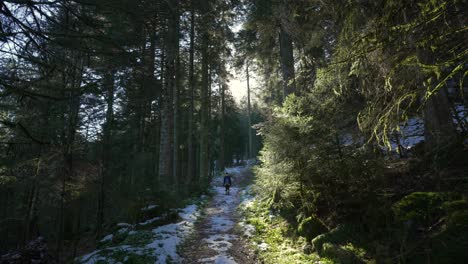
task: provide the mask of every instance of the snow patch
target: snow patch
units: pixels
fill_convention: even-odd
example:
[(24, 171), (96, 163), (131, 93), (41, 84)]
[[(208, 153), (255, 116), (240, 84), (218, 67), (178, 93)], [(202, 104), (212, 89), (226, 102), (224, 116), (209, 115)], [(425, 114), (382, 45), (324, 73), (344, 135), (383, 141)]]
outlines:
[(180, 262), (181, 259), (177, 252), (177, 246), (180, 245), (184, 238), (188, 236), (193, 229), (194, 224), (197, 218), (199, 217), (198, 208), (196, 205), (190, 205), (183, 209), (179, 211), (179, 215), (183, 220), (177, 223), (170, 224), (159, 227), (152, 230), (153, 234), (155, 234), (155, 239), (149, 244), (145, 248), (153, 250), (155, 255), (159, 257), (156, 263), (165, 263), (170, 257), (171, 261)]
[(120, 229), (116, 232), (118, 232), (120, 234), (129, 232), (131, 230), (127, 227), (125, 227)]
[(264, 251), (268, 249), (269, 247), (269, 245), (267, 243), (263, 242), (260, 244), (258, 244), (258, 248), (262, 251)]
[(216, 234), (203, 239), (203, 241), (207, 242), (209, 247), (219, 252), (224, 252), (228, 250), (232, 245), (232, 243), (228, 242), (238, 238), (238, 236), (230, 234)]
[(212, 227), (210, 229), (213, 231), (222, 231), (226, 232), (230, 230), (231, 230), (234, 225), (234, 222), (228, 219), (227, 217), (223, 216), (215, 216), (211, 218)]
[(420, 142), (424, 140), (424, 123), (422, 119), (418, 118), (412, 118), (407, 121), (407, 122), (402, 128), (402, 134), (401, 143), (406, 149), (411, 148)]
[(157, 217), (150, 219), (144, 222), (137, 224), (141, 226), (142, 226), (150, 224), (163, 218), (161, 217)]
[(141, 209), (141, 211), (148, 211), (156, 208), (160, 206), (157, 205), (149, 205)]
[(252, 224), (247, 224), (243, 221), (239, 223), (239, 226), (241, 226), (243, 231), (243, 235), (248, 238), (249, 238), (253, 237), (256, 231), (255, 226), (251, 225)]
[(104, 238), (99, 241), (103, 243), (106, 242), (111, 241), (113, 238), (113, 234), (110, 234), (104, 237)]
[[(165, 264), (169, 261), (177, 263), (183, 262), (177, 251), (177, 246), (193, 231), (193, 227), (195, 222), (199, 216), (199, 208), (195, 205), (190, 205), (179, 210), (179, 215), (182, 220), (180, 222), (169, 224), (155, 228), (151, 232), (153, 235), (150, 242), (146, 246), (130, 245), (123, 245), (97, 250), (79, 258), (78, 259), (78, 263), (85, 264), (95, 264), (102, 262), (113, 264), (118, 264), (117, 260), (112, 258), (113, 253), (124, 251), (130, 254), (135, 254), (145, 256), (150, 256), (154, 258), (156, 264)], [(129, 232), (129, 235), (139, 233), (136, 231), (129, 231), (133, 226), (126, 223), (120, 223), (116, 225), (122, 228), (117, 231), (119, 233)], [(159, 219), (154, 218), (144, 222), (138, 224), (140, 225), (146, 225)], [(107, 235), (106, 239), (112, 239), (112, 235)]]
[(200, 260), (199, 259), (200, 263), (204, 263), (223, 264), (237, 264), (237, 263), (232, 257), (224, 255), (219, 255), (209, 258), (205, 258)]
[(132, 225), (127, 223), (119, 223), (117, 224), (116, 225), (116, 226), (121, 227), (132, 227)]

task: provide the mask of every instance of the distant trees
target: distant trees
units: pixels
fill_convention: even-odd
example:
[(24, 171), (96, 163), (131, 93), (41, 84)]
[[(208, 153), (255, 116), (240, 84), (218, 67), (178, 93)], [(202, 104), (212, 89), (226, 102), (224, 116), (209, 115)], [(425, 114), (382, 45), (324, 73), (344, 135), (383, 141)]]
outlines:
[(151, 201), (164, 204), (171, 200), (181, 201), (185, 197), (201, 192), (212, 177), (213, 162), (223, 153), (226, 164), (245, 153), (241, 111), (227, 90), (225, 65), (230, 54), (230, 48), (227, 43), (233, 36), (229, 26), (234, 22), (238, 1), (119, 1), (99, 0), (92, 3), (77, 1), (42, 2), (5, 1), (0, 4), (0, 160), (0, 178), (1, 200), (0, 221), (5, 228), (0, 229), (0, 252), (20, 245), (40, 234), (45, 236), (56, 250), (56, 255), (62, 259), (72, 257), (83, 236), (95, 236), (99, 240), (109, 225), (121, 219), (135, 219), (138, 215), (138, 208)]

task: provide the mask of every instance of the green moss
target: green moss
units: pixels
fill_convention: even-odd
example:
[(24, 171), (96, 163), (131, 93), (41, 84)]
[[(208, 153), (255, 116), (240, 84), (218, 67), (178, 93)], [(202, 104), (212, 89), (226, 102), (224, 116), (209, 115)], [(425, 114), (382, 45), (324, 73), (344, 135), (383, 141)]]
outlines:
[(445, 202), (442, 204), (442, 208), (448, 213), (450, 213), (461, 210), (468, 210), (468, 200), (461, 199), (463, 200), (458, 200)]
[(265, 223), (264, 219), (263, 219), (259, 217), (253, 217), (248, 219), (247, 218), (247, 223), (253, 225), (255, 227), (256, 231), (260, 233), (266, 231), (264, 230), (268, 227), (267, 226)]
[(314, 215), (311, 216), (301, 221), (298, 227), (298, 231), (299, 235), (304, 236), (309, 242), (317, 236), (328, 231), (328, 230), (324, 223)]
[(441, 230), (431, 237), (423, 246), (422, 250), (425, 250), (426, 254), (418, 254), (416, 250), (412, 255), (408, 256), (407, 263), (428, 263), (429, 258), (431, 263), (439, 263), (450, 264), (465, 263), (468, 258), (468, 210), (459, 210), (448, 215), (446, 223), (441, 229)]
[[(267, 202), (256, 201), (247, 207), (241, 207), (242, 212), (246, 218), (246, 222), (255, 226), (256, 230), (255, 236), (251, 238), (252, 245), (262, 263), (269, 264), (311, 263), (332, 264), (332, 261), (320, 257), (316, 254), (308, 254), (304, 253), (303, 248), (307, 246), (307, 241), (302, 237), (298, 237), (294, 236), (295, 232), (294, 228), (281, 216), (271, 217)], [(265, 243), (269, 246), (263, 250), (259, 249), (258, 244)]]
[(323, 245), (326, 243), (346, 245), (347, 244), (358, 240), (356, 237), (358, 233), (356, 229), (350, 225), (341, 225), (326, 233), (322, 234), (316, 237), (312, 241), (313, 249), (318, 252), (321, 253), (323, 249)]
[(355, 264), (366, 263), (360, 259), (350, 248), (351, 247), (352, 249), (353, 245), (345, 247), (329, 243), (325, 243), (324, 245), (323, 243), (323, 248), (322, 255), (342, 264)]
[[(0, 176), (0, 187), (7, 187), (11, 186), (17, 182), (17, 178), (15, 176), (1, 175)], [(2, 173), (1, 168), (0, 169), (0, 173)]]
[(365, 250), (362, 248), (360, 248), (355, 245), (351, 243), (345, 244), (347, 245), (342, 246), (342, 248), (350, 252), (351, 252), (357, 257), (362, 260), (363, 259), (365, 259), (367, 254), (366, 250)]
[[(449, 215), (449, 217), (447, 223), (447, 230), (452, 230), (468, 231), (468, 209), (466, 210), (462, 210), (456, 211)], [(468, 235), (468, 234), (465, 233), (465, 235)]]

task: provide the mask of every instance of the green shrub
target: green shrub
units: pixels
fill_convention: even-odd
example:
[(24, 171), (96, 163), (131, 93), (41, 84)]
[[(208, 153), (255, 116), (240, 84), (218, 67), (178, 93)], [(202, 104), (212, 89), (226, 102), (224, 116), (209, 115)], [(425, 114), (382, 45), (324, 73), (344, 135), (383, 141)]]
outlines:
[(253, 225), (255, 228), (257, 232), (261, 233), (265, 231), (267, 227), (265, 224), (264, 220), (258, 217), (253, 217), (249, 219), (248, 218), (247, 223)]
[(114, 236), (112, 242), (116, 244), (120, 244), (122, 242), (127, 238), (129, 234), (129, 230), (122, 229), (122, 231), (118, 231), (114, 233)]
[[(446, 223), (441, 229), (431, 237), (429, 239), (420, 250), (416, 250), (411, 255), (406, 258), (406, 263), (428, 263), (429, 258), (431, 263), (437, 263), (452, 264), (465, 263), (468, 258), (468, 210), (459, 210), (448, 215)], [(425, 251), (425, 254), (418, 254), (418, 252)]]
[[(117, 250), (112, 253), (112, 259), (118, 262), (126, 264), (142, 264), (153, 263), (154, 261), (154, 257), (147, 255), (141, 255), (133, 253), (123, 250)], [(114, 263), (114, 261), (110, 261), (110, 263)]]
[(139, 230), (141, 231), (137, 231), (128, 235), (121, 244), (126, 245), (140, 245), (142, 246), (147, 244), (150, 243), (153, 237), (153, 232), (144, 230)]
[(314, 215), (304, 219), (299, 223), (298, 230), (297, 230), (299, 234), (300, 235), (304, 237), (309, 241), (310, 241), (319, 235), (324, 233), (328, 231), (327, 227), (324, 224), (321, 220)]
[(395, 214), (397, 220), (403, 222), (408, 222), (417, 225), (423, 225), (427, 227), (431, 223), (438, 217), (440, 217), (443, 213), (441, 206), (444, 200), (444, 196), (442, 194), (433, 192), (414, 192), (404, 197), (399, 201), (393, 205), (393, 210)]
[(154, 257), (142, 255), (130, 254), (132, 255), (129, 255), (127, 260), (123, 263), (126, 264), (142, 264), (153, 263), (154, 261)]
[(411, 242), (413, 249), (407, 253), (404, 259), (408, 263), (426, 263), (430, 260), (431, 263), (444, 263), (448, 264), (463, 263), (468, 259), (468, 220), (468, 201), (461, 199), (455, 195), (450, 193), (416, 192), (405, 197), (398, 202), (393, 206), (393, 210), (398, 221), (413, 223), (412, 230), (416, 230), (417, 225), (425, 227), (428, 236), (426, 240), (422, 240), (415, 235), (416, 240)]

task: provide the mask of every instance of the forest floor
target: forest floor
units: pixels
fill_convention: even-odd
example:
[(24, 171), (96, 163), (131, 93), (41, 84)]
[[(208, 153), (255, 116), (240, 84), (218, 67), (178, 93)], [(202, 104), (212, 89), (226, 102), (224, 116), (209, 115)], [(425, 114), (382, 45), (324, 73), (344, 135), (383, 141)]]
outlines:
[(205, 263), (226, 264), (243, 263), (247, 264), (252, 263), (257, 263), (256, 257), (248, 246), (248, 241), (245, 240), (242, 228), (238, 225), (242, 220), (238, 210), (237, 209), (242, 201), (241, 195), (246, 187), (251, 181), (253, 177), (249, 167), (234, 167), (226, 170), (233, 176), (233, 185), (236, 187), (231, 187), (230, 194), (226, 196), (224, 187), (222, 187), (222, 177), (215, 178), (212, 183), (215, 193), (202, 212), (200, 220), (195, 224), (193, 233), (185, 242), (180, 249), (180, 252), (184, 263)]

